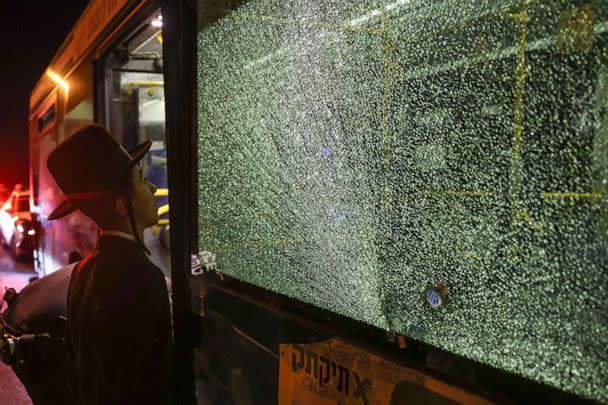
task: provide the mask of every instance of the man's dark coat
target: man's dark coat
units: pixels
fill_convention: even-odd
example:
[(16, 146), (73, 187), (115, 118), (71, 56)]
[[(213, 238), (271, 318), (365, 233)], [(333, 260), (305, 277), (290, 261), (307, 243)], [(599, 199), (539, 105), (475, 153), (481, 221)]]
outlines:
[(171, 323), (167, 287), (161, 270), (151, 262), (143, 251), (134, 241), (114, 235), (102, 235), (99, 239), (95, 250), (74, 269), (69, 286), (67, 306), (72, 352), (76, 374), (75, 391), (81, 403), (95, 405), (100, 404), (167, 404), (171, 402)]

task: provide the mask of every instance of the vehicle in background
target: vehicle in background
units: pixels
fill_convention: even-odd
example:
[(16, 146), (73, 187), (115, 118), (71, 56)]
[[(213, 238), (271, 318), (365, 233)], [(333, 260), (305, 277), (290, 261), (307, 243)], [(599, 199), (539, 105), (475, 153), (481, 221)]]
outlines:
[(30, 211), (30, 194), (28, 190), (23, 190), (18, 184), (0, 210), (0, 242), (2, 246), (9, 249), (12, 257), (18, 260), (31, 260), (33, 249), (35, 243), (36, 231), (32, 224), (32, 215)]
[(0, 204), (4, 204), (10, 195), (10, 192), (3, 183), (0, 183)]

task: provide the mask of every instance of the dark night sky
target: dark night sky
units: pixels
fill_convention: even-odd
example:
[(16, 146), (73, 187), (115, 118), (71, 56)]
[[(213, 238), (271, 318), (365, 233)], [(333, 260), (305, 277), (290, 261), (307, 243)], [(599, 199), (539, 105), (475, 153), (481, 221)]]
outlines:
[(0, 17), (0, 37), (3, 41), (2, 49), (4, 53), (0, 59), (0, 183), (4, 183), (9, 187), (18, 182), (28, 184), (28, 157), (27, 118), (30, 92), (57, 50), (88, 3), (88, 0), (44, 0), (30, 1), (4, 0)]

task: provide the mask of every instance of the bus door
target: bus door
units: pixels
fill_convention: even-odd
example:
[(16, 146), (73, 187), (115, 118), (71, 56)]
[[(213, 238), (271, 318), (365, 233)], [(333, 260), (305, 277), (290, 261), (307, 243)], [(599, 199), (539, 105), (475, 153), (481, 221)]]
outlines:
[(163, 72), (162, 29), (162, 16), (159, 9), (155, 9), (138, 20), (121, 41), (114, 45), (98, 63), (98, 80), (101, 80), (101, 90), (98, 94), (98, 121), (102, 122), (128, 151), (148, 139), (153, 141), (150, 151), (139, 163), (145, 176), (158, 188), (157, 197), (160, 221), (158, 225), (145, 231), (144, 241), (152, 253), (153, 261), (162, 269), (166, 276), (170, 277), (167, 164), (165, 129), (165, 98)]

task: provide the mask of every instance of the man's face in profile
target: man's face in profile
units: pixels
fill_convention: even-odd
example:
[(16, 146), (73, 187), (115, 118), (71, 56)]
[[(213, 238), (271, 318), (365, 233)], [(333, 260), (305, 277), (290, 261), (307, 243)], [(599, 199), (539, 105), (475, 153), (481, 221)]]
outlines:
[(144, 177), (140, 167), (135, 165), (131, 170), (132, 182), (132, 200), (135, 218), (139, 228), (146, 228), (158, 223), (159, 218), (158, 216), (156, 198), (154, 194), (156, 190), (156, 186), (151, 183)]

